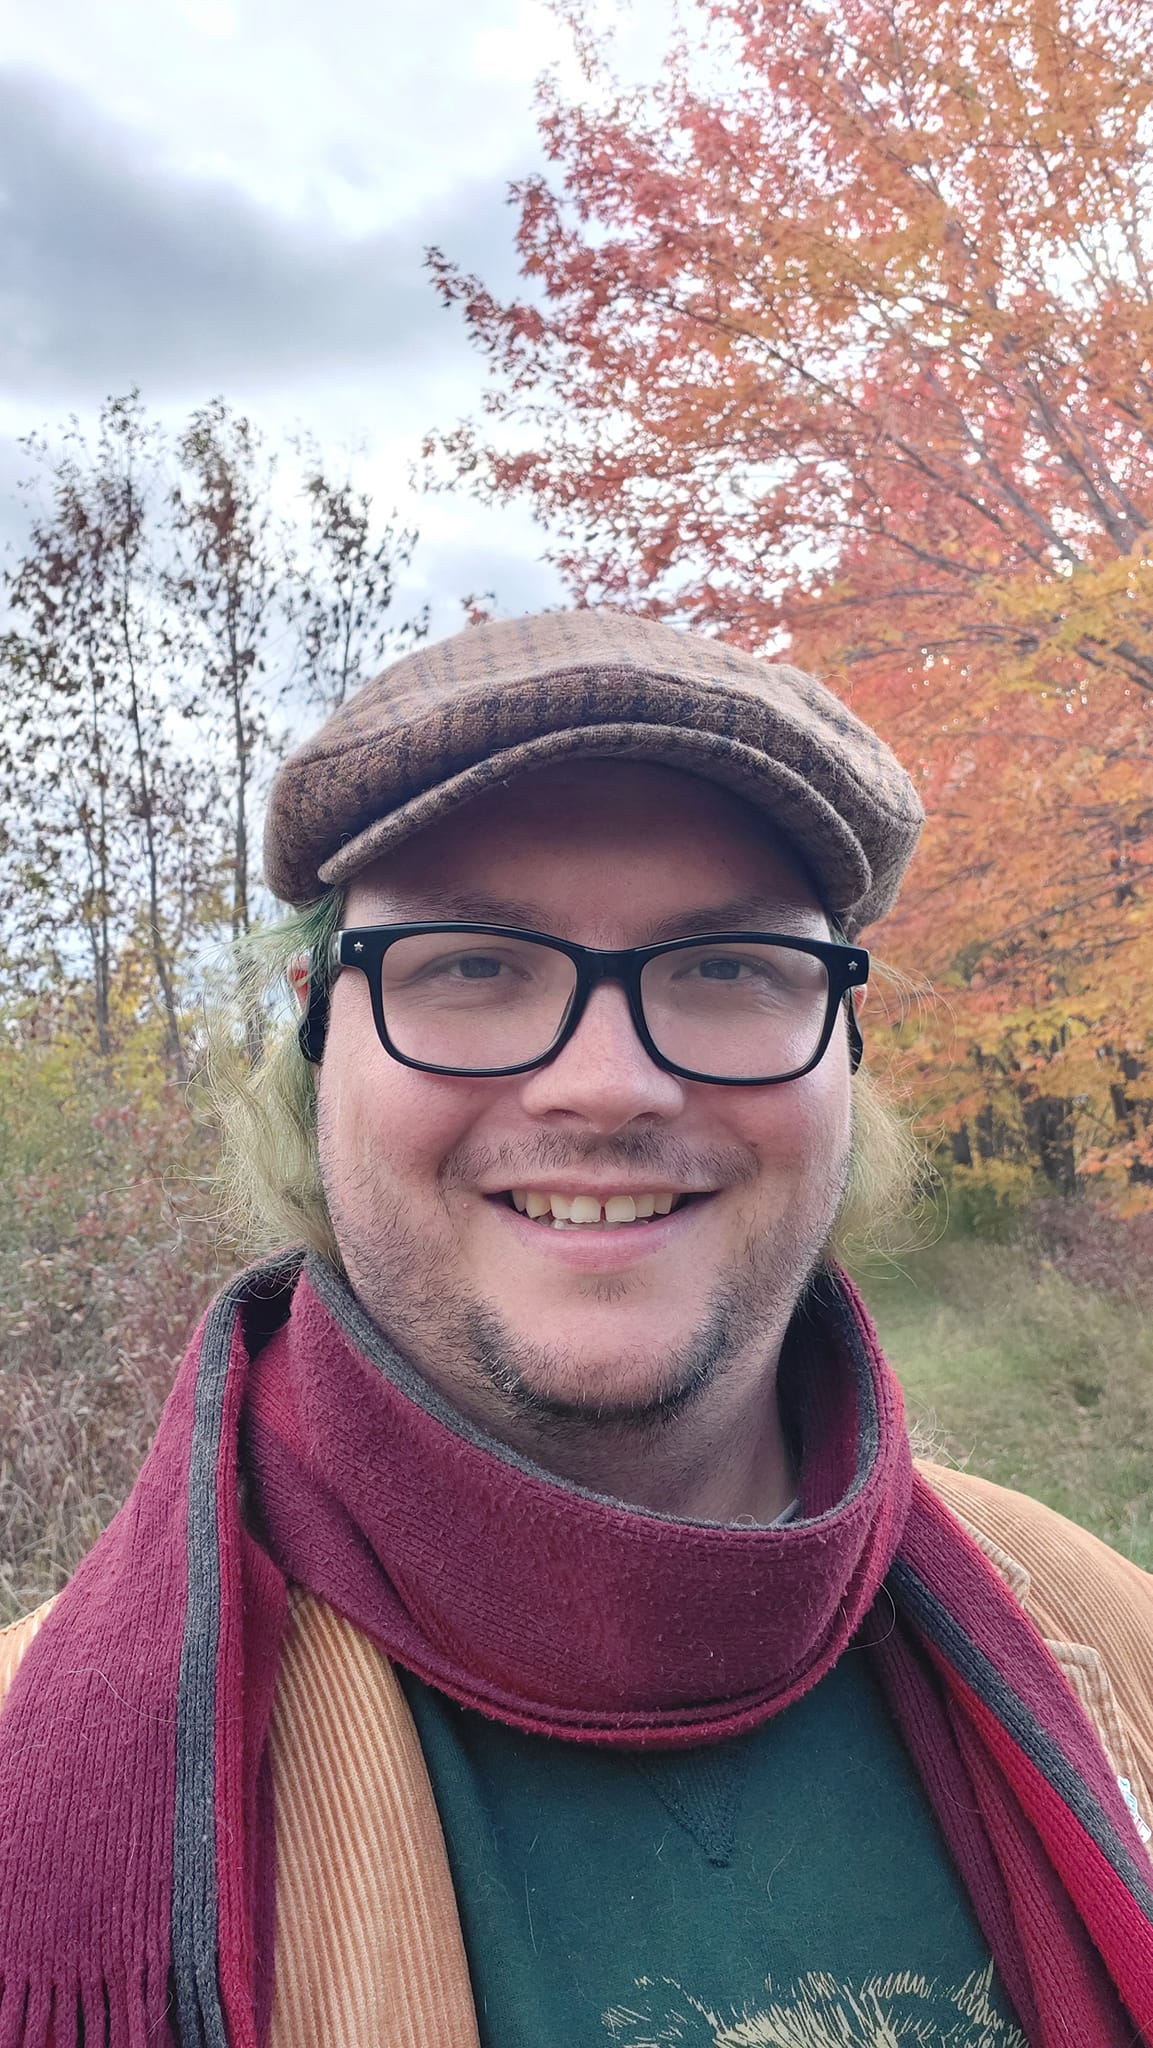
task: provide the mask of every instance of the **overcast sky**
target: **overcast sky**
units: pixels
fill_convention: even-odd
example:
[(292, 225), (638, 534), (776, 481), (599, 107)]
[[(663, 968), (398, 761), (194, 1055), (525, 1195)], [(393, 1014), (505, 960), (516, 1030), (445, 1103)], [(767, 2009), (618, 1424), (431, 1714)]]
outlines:
[[(464, 593), (493, 588), (503, 612), (537, 608), (562, 594), (541, 556), (543, 537), (525, 513), (482, 511), (464, 497), (408, 498), (405, 480), (424, 433), (476, 408), (484, 373), (455, 316), (439, 306), (422, 267), (430, 241), (499, 286), (516, 279), (507, 183), (541, 162), (532, 106), (534, 81), (547, 64), (573, 65), (566, 35), (542, 0), (102, 0), (0, 0), (0, 528), (19, 534), (17, 436), (75, 413), (90, 419), (103, 397), (138, 384), (149, 407), (174, 421), (217, 392), (247, 411), (275, 438), (299, 424), (311, 429), (339, 463), (349, 446), (366, 446), (365, 481), (422, 531), (405, 602), (431, 601), (437, 630), (453, 630)], [(648, 30), (672, 17), (672, 0), (646, 0)]]

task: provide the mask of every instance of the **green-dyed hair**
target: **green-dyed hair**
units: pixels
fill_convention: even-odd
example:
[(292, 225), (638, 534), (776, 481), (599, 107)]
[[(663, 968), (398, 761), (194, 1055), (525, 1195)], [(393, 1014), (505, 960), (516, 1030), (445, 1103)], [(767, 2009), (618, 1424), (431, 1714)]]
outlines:
[[(327, 980), (332, 937), (341, 924), (346, 894), (337, 888), (308, 907), (246, 937), (239, 950), (234, 975), (249, 1027), (238, 1026), (235, 1002), (215, 1005), (208, 1017), (203, 1075), (221, 1138), (219, 1189), (225, 1227), (243, 1251), (255, 1257), (298, 1244), (318, 1251), (338, 1265), (340, 1257), (323, 1190), (319, 1166), (314, 1067), (304, 1058), (297, 1037), (301, 1011), (288, 976), (304, 959), (311, 962), (313, 976)], [(863, 1065), (853, 1079), (853, 1137), (847, 1186), (826, 1256), (853, 1261), (870, 1251), (904, 1250), (925, 1167), (908, 1123)], [(260, 1051), (252, 1057), (252, 1018), (261, 1019)]]
[[(331, 942), (341, 923), (346, 892), (335, 889), (307, 907), (245, 937), (234, 950), (234, 988), (240, 995), (213, 1002), (207, 1010), (203, 1078), (221, 1142), (218, 1187), (223, 1225), (242, 1251), (254, 1257), (299, 1244), (341, 1263), (322, 1185), (318, 1157), (315, 1071), (299, 1046), (300, 1006), (289, 976), (302, 961), (310, 964), (313, 987), (328, 984)], [(259, 1052), (253, 1053), (253, 1019), (259, 1023)]]

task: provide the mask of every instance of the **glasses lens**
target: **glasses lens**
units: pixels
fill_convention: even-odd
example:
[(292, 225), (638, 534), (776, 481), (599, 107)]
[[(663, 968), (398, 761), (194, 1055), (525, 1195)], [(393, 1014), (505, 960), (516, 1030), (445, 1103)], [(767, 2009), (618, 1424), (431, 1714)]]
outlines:
[(706, 943), (661, 954), (646, 963), (641, 979), (643, 1009), (650, 1034), (659, 1051), (677, 1066), (722, 1079), (746, 1080), (781, 1078), (806, 1065), (816, 1052), (824, 1029), (828, 1004), (828, 976), (824, 963), (814, 955), (780, 945), (743, 942)]
[(385, 952), (381, 968), (383, 1010), (388, 1033), (398, 1052), (429, 1065), (474, 1072), (519, 1066), (545, 1055), (561, 1028), (576, 988), (576, 969), (566, 955), (537, 942), (478, 933), (441, 931), (414, 935), (394, 941)]

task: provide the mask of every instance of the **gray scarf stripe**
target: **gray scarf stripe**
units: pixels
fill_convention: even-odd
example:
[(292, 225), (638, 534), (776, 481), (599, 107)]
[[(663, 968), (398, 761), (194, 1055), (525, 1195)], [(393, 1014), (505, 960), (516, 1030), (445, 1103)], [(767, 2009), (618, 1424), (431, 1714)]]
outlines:
[(236, 1319), (245, 1290), (243, 1281), (222, 1295), (209, 1311), (198, 1365), (190, 1459), (187, 1519), (187, 1604), (180, 1665), (176, 1727), (176, 1799), (174, 1821), (172, 1912), (172, 1971), (182, 2048), (228, 2048), (218, 1980), (218, 1922), (215, 1785), (216, 1682), (220, 1616), (221, 1574), (216, 1492), (225, 1381)]

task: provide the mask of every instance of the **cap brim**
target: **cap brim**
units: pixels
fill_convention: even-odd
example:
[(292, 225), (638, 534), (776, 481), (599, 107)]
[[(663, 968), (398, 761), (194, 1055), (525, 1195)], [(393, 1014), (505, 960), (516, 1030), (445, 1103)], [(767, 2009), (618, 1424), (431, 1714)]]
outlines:
[(590, 726), (555, 731), (490, 756), (397, 807), (348, 840), (320, 865), (317, 876), (327, 886), (343, 885), (375, 859), (494, 788), (562, 759), (589, 757), (639, 761), (676, 768), (725, 787), (763, 813), (768, 823), (791, 843), (809, 868), (824, 908), (848, 926), (869, 896), (874, 879), (862, 845), (833, 806), (797, 773), (743, 743), (698, 729), (630, 724)]

